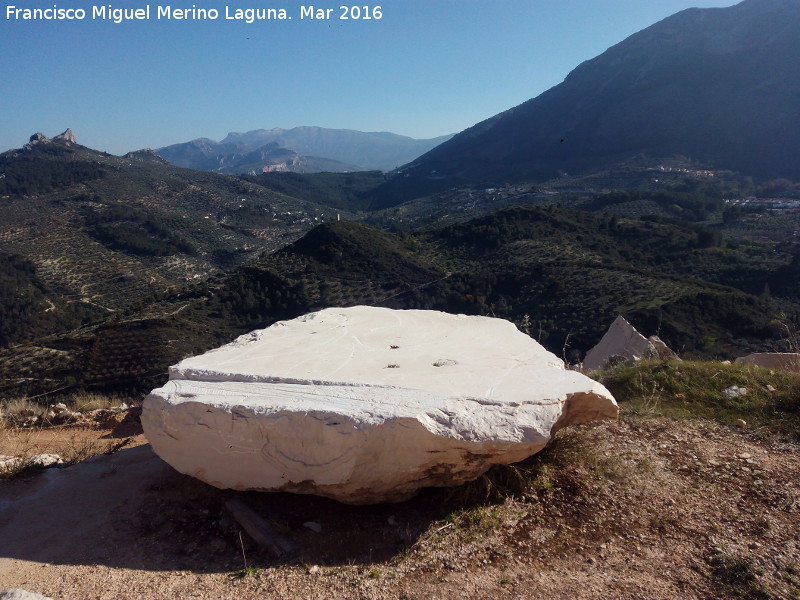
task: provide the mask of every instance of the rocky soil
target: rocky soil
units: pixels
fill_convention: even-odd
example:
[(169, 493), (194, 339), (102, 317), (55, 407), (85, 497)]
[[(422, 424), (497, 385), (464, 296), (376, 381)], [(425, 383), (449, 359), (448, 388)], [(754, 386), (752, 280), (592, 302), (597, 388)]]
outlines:
[[(708, 421), (623, 414), (621, 420), (563, 430), (548, 449), (517, 467), (497, 469), (473, 484), (447, 490), (427, 490), (406, 503), (353, 507), (314, 497), (220, 491), (177, 473), (152, 454), (142, 435), (113, 423), (84, 428), (62, 427), (32, 432), (0, 430), (0, 454), (12, 454), (24, 444), (26, 452), (64, 452), (64, 443), (94, 447), (99, 455), (69, 468), (22, 474), (0, 482), (0, 588), (19, 587), (60, 599), (163, 598), (367, 598), (371, 599), (554, 598), (686, 599), (697, 598), (800, 599), (800, 445), (797, 441), (767, 438), (764, 431), (734, 428)], [(233, 497), (247, 504), (294, 548), (277, 558), (243, 534), (224, 504)]]

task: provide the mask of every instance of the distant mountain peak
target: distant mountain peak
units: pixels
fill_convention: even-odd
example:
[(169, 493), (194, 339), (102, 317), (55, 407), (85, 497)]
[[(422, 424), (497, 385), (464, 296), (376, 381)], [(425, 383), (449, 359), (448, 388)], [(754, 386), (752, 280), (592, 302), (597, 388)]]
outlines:
[(62, 133), (57, 135), (51, 139), (40, 132), (34, 134), (29, 138), (29, 142), (24, 147), (24, 149), (28, 150), (38, 144), (57, 142), (61, 142), (68, 145), (77, 143), (74, 132), (69, 127)]
[(325, 171), (348, 172), (362, 170), (379, 170), (388, 171), (408, 162), (452, 136), (421, 140), (386, 132), (364, 132), (348, 129), (330, 129), (314, 126), (302, 126), (289, 129), (277, 128), (251, 130), (243, 133), (231, 132), (219, 143), (204, 137), (182, 144), (177, 144), (157, 149), (158, 153), (174, 165), (196, 169), (240, 173), (273, 169), (267, 162), (258, 167), (258, 161), (252, 161), (252, 153), (267, 146), (279, 147), (297, 154), (299, 159), (288, 165), (286, 169), (304, 172)]
[(76, 138), (74, 133), (71, 128), (67, 128), (64, 132), (54, 137), (52, 141), (64, 141), (70, 143), (76, 143)]
[[(800, 56), (800, 0), (747, 0), (732, 7), (684, 10), (642, 30), (575, 68), (560, 84), (526, 102), (474, 125), (407, 166), (398, 187), (405, 186), (409, 194), (419, 194), (422, 187), (453, 187), (468, 182), (476, 184), (544, 180), (563, 172), (575, 173), (604, 168), (641, 153), (651, 157), (687, 156), (712, 166), (762, 178), (800, 178), (800, 78), (796, 77)], [(438, 181), (429, 182), (434, 171)]]

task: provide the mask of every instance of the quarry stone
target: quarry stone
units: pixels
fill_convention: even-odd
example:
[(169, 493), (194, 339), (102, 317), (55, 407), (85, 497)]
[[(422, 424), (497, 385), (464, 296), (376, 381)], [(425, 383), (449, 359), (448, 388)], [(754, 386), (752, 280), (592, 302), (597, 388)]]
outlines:
[(735, 363), (740, 364), (760, 366), (765, 368), (782, 370), (796, 373), (800, 371), (800, 354), (796, 353), (754, 353), (746, 356), (736, 358)]
[(583, 362), (584, 371), (589, 371), (644, 358), (657, 358), (663, 360), (679, 360), (676, 354), (657, 336), (646, 338), (637, 331), (621, 314), (613, 322), (598, 344), (588, 351)]
[(354, 505), (408, 499), (421, 487), (456, 485), (480, 476), (492, 465), (517, 462), (541, 450), (557, 430), (569, 424), (618, 416), (616, 401), (602, 385), (577, 372), (565, 370), (562, 362), (509, 322), (499, 319), (414, 310), (361, 307), (327, 309), (246, 334), (228, 345), (185, 360), (170, 368), (170, 381), (145, 398), (141, 422), (155, 452), (176, 469), (220, 488), (313, 493)]

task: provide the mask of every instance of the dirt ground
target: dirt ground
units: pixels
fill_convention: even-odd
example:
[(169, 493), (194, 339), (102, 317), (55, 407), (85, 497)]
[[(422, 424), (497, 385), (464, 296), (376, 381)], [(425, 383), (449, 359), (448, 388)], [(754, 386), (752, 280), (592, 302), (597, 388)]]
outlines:
[[(155, 456), (139, 431), (115, 422), (93, 427), (64, 427), (33, 431), (0, 430), (0, 454), (64, 451), (71, 446), (98, 455), (73, 466), (0, 481), (0, 589), (18, 587), (60, 599), (165, 598), (386, 599), (540, 598), (545, 599), (800, 598), (800, 446), (794, 441), (765, 440), (759, 431), (739, 430), (711, 422), (625, 415), (617, 422), (605, 422), (560, 432), (554, 444), (516, 469), (500, 469), (471, 486), (447, 490), (426, 490), (410, 502), (356, 508), (313, 497), (221, 491), (177, 473)], [(244, 534), (224, 504), (235, 497), (262, 516), (293, 548), (282, 557), (274, 557)]]

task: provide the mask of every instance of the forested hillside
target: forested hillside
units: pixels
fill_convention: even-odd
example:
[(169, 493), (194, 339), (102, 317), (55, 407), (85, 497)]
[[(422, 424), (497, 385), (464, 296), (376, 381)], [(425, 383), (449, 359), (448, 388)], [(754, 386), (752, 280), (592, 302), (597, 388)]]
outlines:
[[(511, 320), (558, 355), (577, 363), (620, 313), (647, 335), (657, 334), (683, 357), (730, 359), (750, 351), (785, 348), (787, 328), (796, 325), (800, 304), (795, 287), (773, 285), (788, 271), (796, 269), (797, 259), (788, 253), (776, 253), (774, 246), (723, 239), (720, 233), (690, 222), (630, 219), (551, 206), (509, 208), (474, 220), (400, 236), (349, 220), (321, 224), (298, 241), (232, 271), (147, 298), (68, 333), (39, 338), (0, 353), (0, 373), (25, 375), (23, 388), (38, 391), (65, 381), (95, 389), (145, 390), (166, 375), (166, 368), (181, 358), (219, 345), (242, 333), (324, 307), (363, 304), (489, 315)], [(19, 383), (8, 378), (4, 394), (19, 392)]]

